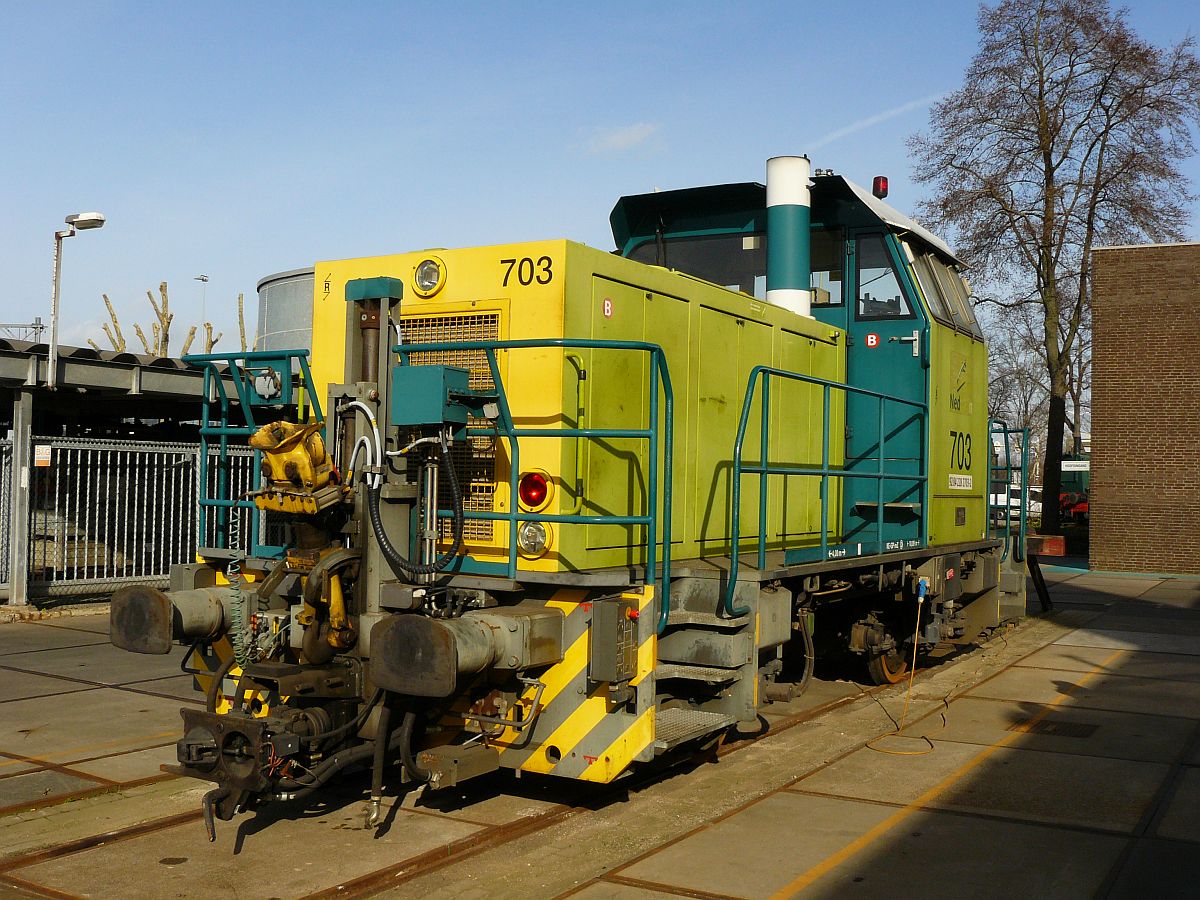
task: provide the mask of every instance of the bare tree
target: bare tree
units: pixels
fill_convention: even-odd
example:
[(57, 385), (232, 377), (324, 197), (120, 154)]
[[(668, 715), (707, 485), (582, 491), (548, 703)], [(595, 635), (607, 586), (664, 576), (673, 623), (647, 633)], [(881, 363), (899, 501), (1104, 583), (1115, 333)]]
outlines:
[(244, 310), (244, 294), (239, 292), (237, 301), (240, 342), (242, 352), (246, 352), (248, 348), (246, 334)]
[(1068, 421), (1072, 436), (1072, 451), (1076, 456), (1083, 452), (1083, 433), (1090, 430), (1090, 397), (1092, 362), (1091, 308), (1089, 304), (1084, 311), (1074, 350), (1070, 355), (1068, 363), (1067, 382), (1068, 398), (1071, 405), (1071, 414)]
[(214, 337), (213, 330), (213, 325), (209, 322), (204, 322), (205, 336), (205, 353), (211, 353), (214, 346), (220, 339), (223, 335), (223, 332), (218, 332)]
[(181, 350), (179, 355), (182, 357), (187, 355), (196, 335), (197, 327), (193, 325), (190, 326)]
[[(102, 324), (102, 330), (116, 352), (126, 352), (126, 342), (120, 327), (119, 320), (114, 308), (107, 294), (101, 294), (109, 315), (112, 327), (107, 323)], [(98, 352), (101, 348), (94, 340), (89, 339), (88, 343)]]
[(988, 339), (989, 363), (989, 415), (1013, 428), (1027, 429), (1040, 438), (1044, 432), (1049, 390), (1038, 331), (1038, 323), (1029, 309), (1018, 309), (1003, 317), (981, 316), (981, 324)]
[[(164, 357), (169, 355), (170, 330), (175, 316), (170, 309), (168, 286), (165, 281), (159, 284), (159, 300), (148, 290), (147, 296), (155, 316), (155, 321), (150, 324), (150, 336), (148, 337), (140, 324), (135, 322), (133, 327), (145, 354)], [(126, 343), (113, 305), (105, 293), (103, 298), (111, 320), (112, 330), (107, 323), (103, 325), (103, 331), (115, 350), (125, 352)], [(214, 333), (213, 324), (205, 321), (202, 325), (205, 333), (204, 344), (206, 353), (212, 352), (213, 346), (223, 337), (223, 332)], [(244, 294), (238, 293), (238, 316), (242, 350), (247, 350), (244, 311)], [(196, 337), (197, 325), (191, 325), (186, 335), (180, 355), (186, 355)], [(101, 349), (94, 340), (89, 339), (88, 343), (97, 350)]]
[[(1129, 28), (1124, 11), (1113, 12), (1106, 0), (1003, 0), (979, 11), (980, 46), (958, 89), (933, 106), (929, 131), (909, 139), (916, 161), (916, 179), (934, 188), (922, 214), (955, 231), (959, 251), (1009, 299), (1000, 305), (1036, 304), (1041, 316), (1042, 349), (1049, 385), (1044, 496), (1059, 494), (1068, 384), (1089, 299), (1089, 254), (1095, 244), (1182, 239), (1190, 193), (1178, 164), (1194, 152), (1188, 124), (1200, 121), (1200, 66), (1192, 37), (1164, 50), (1142, 40)], [(1042, 531), (1059, 531), (1057, 503), (1046, 503)]]

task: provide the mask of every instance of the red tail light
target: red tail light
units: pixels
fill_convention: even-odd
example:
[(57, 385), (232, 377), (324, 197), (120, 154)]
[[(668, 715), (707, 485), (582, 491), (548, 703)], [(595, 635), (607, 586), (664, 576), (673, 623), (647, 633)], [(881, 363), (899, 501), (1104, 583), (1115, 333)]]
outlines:
[(545, 502), (549, 487), (547, 479), (544, 475), (538, 472), (528, 472), (521, 477), (518, 488), (519, 498), (522, 504), (528, 508), (535, 509)]

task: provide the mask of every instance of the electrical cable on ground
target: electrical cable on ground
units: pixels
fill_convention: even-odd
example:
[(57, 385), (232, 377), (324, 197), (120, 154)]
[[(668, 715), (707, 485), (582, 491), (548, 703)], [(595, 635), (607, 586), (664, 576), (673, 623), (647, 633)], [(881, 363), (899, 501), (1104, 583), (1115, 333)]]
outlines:
[(918, 582), (917, 614), (913, 640), (913, 654), (910, 666), (910, 675), (905, 693), (904, 704), (899, 722), (893, 721), (897, 728), (866, 743), (866, 747), (877, 752), (900, 756), (918, 756), (930, 754), (935, 748), (931, 739), (923, 735), (917, 736), (929, 745), (926, 749), (911, 751), (895, 750), (874, 746), (877, 742), (889, 737), (899, 736), (903, 730), (910, 702), (912, 688), (916, 670), (916, 660), (919, 642), (921, 611), (928, 586), (928, 579), (920, 578)]

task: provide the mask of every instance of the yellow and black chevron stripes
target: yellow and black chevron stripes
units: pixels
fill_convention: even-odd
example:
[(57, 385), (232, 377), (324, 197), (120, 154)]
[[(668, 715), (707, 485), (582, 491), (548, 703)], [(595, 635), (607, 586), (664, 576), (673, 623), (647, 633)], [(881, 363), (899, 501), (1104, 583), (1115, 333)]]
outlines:
[[(588, 671), (590, 644), (591, 604), (582, 592), (560, 592), (548, 603), (565, 611), (564, 635), (569, 647), (562, 661), (543, 674), (542, 708), (532, 736), (521, 736), (509, 728), (495, 743), (505, 747), (501, 763), (529, 771), (607, 783), (627, 769), (634, 760), (652, 758), (654, 735), (653, 673), (656, 660), (654, 589), (648, 586), (639, 593), (621, 594), (622, 598), (637, 602), (637, 671), (631, 682), (635, 692), (632, 713), (628, 703), (613, 704), (609, 696), (609, 684), (589, 682)], [(523, 699), (531, 701), (531, 691)]]

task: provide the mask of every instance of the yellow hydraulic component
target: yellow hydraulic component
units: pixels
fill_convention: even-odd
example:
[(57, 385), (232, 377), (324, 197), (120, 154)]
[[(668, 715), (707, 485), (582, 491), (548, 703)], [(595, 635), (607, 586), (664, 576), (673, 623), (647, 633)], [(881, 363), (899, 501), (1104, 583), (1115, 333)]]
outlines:
[[(346, 564), (353, 564), (355, 555), (337, 546), (321, 551), (317, 559), (288, 555), (287, 560), (290, 568), (307, 569), (305, 596), (301, 610), (297, 615), (297, 622), (307, 630), (316, 629), (311, 640), (315, 643), (323, 635), (326, 643), (334, 649), (343, 650), (353, 647), (358, 637), (356, 628), (348, 615), (340, 571)], [(306, 643), (306, 652), (310, 655), (318, 651), (315, 646)]]
[(330, 629), (327, 639), (330, 645), (339, 649), (347, 649), (353, 646), (357, 638), (357, 634), (347, 615), (340, 575), (332, 574), (329, 578), (329, 595), (328, 600)]
[(252, 495), (258, 509), (297, 514), (314, 515), (322, 509), (340, 502), (346, 492), (345, 488), (334, 483), (333, 467), (321, 435), (325, 423), (316, 422), (305, 425), (279, 421), (262, 426), (250, 439), (250, 446), (262, 451), (268, 486)]

